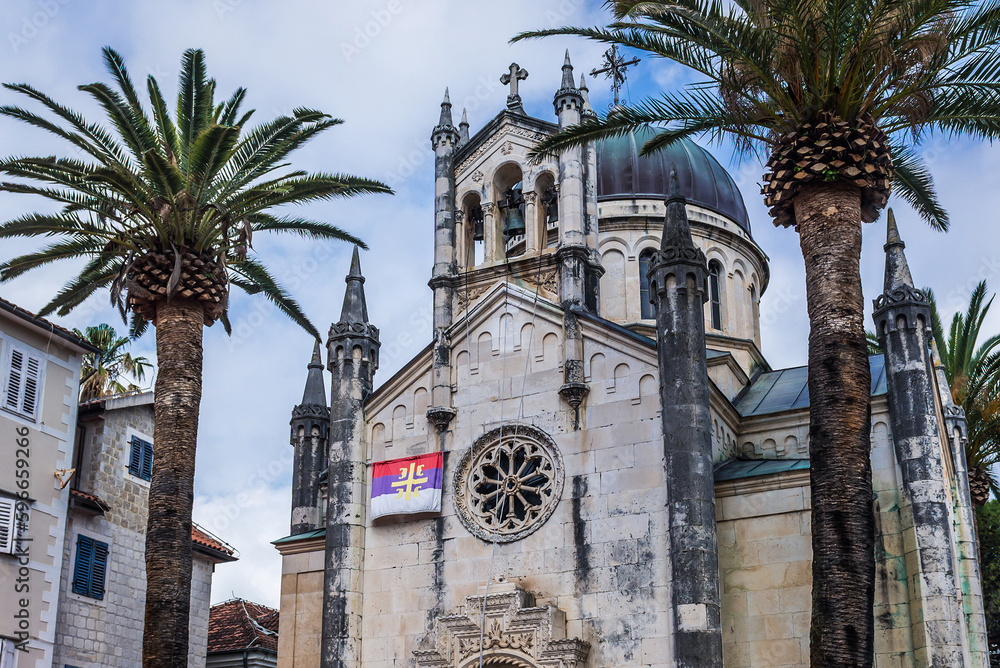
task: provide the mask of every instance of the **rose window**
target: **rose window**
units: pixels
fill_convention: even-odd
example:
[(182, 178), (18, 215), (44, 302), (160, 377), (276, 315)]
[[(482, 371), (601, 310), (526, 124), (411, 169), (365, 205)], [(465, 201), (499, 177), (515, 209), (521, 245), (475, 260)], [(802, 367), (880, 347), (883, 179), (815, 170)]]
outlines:
[(456, 472), (456, 503), (461, 521), (472, 533), (489, 542), (510, 542), (528, 536), (548, 519), (558, 502), (562, 492), (564, 477), (560, 456), (553, 442), (544, 432), (526, 425), (507, 425), (483, 435), (464, 456)]

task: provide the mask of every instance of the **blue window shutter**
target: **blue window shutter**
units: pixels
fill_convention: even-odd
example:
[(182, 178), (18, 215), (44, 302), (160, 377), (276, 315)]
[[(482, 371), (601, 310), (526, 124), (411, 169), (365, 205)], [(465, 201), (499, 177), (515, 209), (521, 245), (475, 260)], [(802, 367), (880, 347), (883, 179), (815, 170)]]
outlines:
[(90, 596), (91, 580), (91, 576), (93, 568), (94, 542), (91, 538), (79, 534), (77, 542), (77, 549), (72, 588), (74, 594)]
[(131, 441), (131, 456), (129, 464), (129, 473), (134, 476), (140, 477), (141, 473), (142, 447), (142, 441), (134, 435)]
[(103, 599), (105, 588), (107, 565), (109, 550), (108, 544), (100, 541), (94, 541), (94, 552), (93, 569), (90, 588), (90, 596), (99, 600)]
[(149, 481), (151, 477), (153, 458), (153, 444), (142, 440), (142, 458), (141, 477), (145, 480)]

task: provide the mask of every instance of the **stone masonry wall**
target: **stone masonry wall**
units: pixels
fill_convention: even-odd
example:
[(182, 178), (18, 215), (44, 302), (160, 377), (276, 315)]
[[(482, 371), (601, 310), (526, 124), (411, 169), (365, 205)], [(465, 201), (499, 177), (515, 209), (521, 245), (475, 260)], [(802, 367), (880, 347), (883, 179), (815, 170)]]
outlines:
[[(127, 470), (130, 455), (127, 442), (133, 432), (150, 439), (153, 432), (152, 404), (145, 404), (105, 411), (103, 420), (89, 424), (85, 436), (85, 461), (80, 490), (95, 495), (111, 507), (103, 516), (94, 516), (79, 510), (70, 510), (65, 542), (56, 645), (56, 665), (71, 665), (83, 668), (112, 667), (131, 668), (141, 664), (142, 636), (145, 590), (145, 532), (148, 509), (148, 484), (130, 475)], [(77, 540), (81, 533), (108, 543), (109, 551), (105, 596), (101, 601), (72, 593), (72, 578)], [(189, 666), (204, 666), (207, 641), (207, 625), (212, 563), (195, 555), (192, 583), (192, 629), (198, 623), (203, 630), (191, 635)]]
[[(472, 327), (468, 347), (463, 337), (455, 342), (455, 407), (459, 410), (448, 439), (441, 515), (430, 519), (401, 518), (368, 525), (364, 569), (363, 666), (381, 668), (407, 662), (420, 642), (433, 642), (434, 620), (460, 609), (466, 596), (484, 593), (487, 583), (502, 578), (534, 593), (539, 605), (552, 604), (566, 613), (566, 635), (592, 643), (586, 666), (665, 666), (669, 660), (669, 607), (663, 449), (658, 416), (655, 351), (584, 325), (585, 358), (603, 355), (607, 374), (592, 373), (580, 431), (572, 431), (569, 409), (556, 392), (561, 384), (561, 318), (539, 307), (531, 335), (531, 304), (519, 304), (512, 295), (507, 306)], [(505, 421), (528, 423), (550, 434), (559, 448), (565, 469), (565, 485), (559, 505), (543, 527), (520, 541), (493, 545), (474, 537), (460, 522), (455, 512), (453, 476), (463, 454), (477, 437)], [(368, 426), (372, 462), (431, 450), (435, 443), (427, 436), (426, 419), (416, 407), (427, 388), (427, 374), (416, 374), (371, 411)], [(509, 325), (500, 326), (501, 310), (509, 312)]]

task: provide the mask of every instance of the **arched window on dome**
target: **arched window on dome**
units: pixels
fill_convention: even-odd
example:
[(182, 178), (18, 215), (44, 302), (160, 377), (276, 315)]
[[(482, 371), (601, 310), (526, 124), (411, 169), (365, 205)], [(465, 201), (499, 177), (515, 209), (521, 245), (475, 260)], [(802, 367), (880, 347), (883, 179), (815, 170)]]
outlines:
[(709, 264), (709, 293), (711, 308), (711, 325), (713, 329), (722, 329), (722, 312), (720, 276), (722, 272), (721, 264), (716, 260), (712, 260)]
[(653, 319), (655, 315), (653, 304), (651, 303), (650, 284), (648, 274), (654, 252), (654, 249), (645, 249), (639, 256), (640, 307), (641, 307), (641, 319)]

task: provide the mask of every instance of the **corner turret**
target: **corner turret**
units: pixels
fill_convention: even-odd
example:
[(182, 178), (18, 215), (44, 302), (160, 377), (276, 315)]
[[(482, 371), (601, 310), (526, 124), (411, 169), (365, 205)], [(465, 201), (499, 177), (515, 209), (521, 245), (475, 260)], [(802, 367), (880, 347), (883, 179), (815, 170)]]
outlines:
[(359, 620), (362, 614), (361, 582), (355, 575), (363, 569), (366, 519), (366, 456), (364, 430), (364, 401), (372, 392), (374, 375), (377, 369), (380, 344), (378, 329), (369, 322), (358, 249), (354, 247), (340, 321), (331, 325), (328, 342), (328, 367), (331, 372), (331, 419), (328, 458), (324, 584), (321, 653), (322, 665), (360, 665), (361, 640)]
[(650, 295), (655, 308), (664, 458), (667, 481), (670, 547), (673, 557), (671, 593), (675, 632), (673, 665), (722, 668), (721, 610), (712, 450), (712, 435), (706, 353), (704, 312), (707, 265), (705, 254), (694, 245), (686, 211), (686, 201), (680, 191), (676, 168), (672, 164), (660, 250), (654, 255), (649, 272)]
[(902, 480), (903, 493), (900, 497), (899, 510), (906, 533), (902, 542), (909, 547), (905, 562), (914, 564), (915, 572), (908, 574), (908, 592), (911, 606), (937, 611), (912, 629), (917, 664), (963, 666), (963, 606), (956, 577), (952, 535), (953, 523), (949, 507), (947, 488), (953, 486), (943, 459), (942, 435), (939, 429), (931, 353), (931, 309), (926, 293), (914, 287), (894, 215), (891, 208), (888, 212), (884, 293), (874, 301), (873, 316), (881, 348), (884, 352), (888, 399), (893, 445)]
[(292, 500), (290, 535), (297, 535), (318, 529), (322, 524), (322, 505), (320, 485), (320, 478), (327, 465), (327, 448), (330, 424), (330, 409), (326, 399), (320, 344), (317, 340), (308, 368), (306, 384), (301, 403), (294, 408), (292, 413), (290, 442), (294, 449), (293, 460)]

